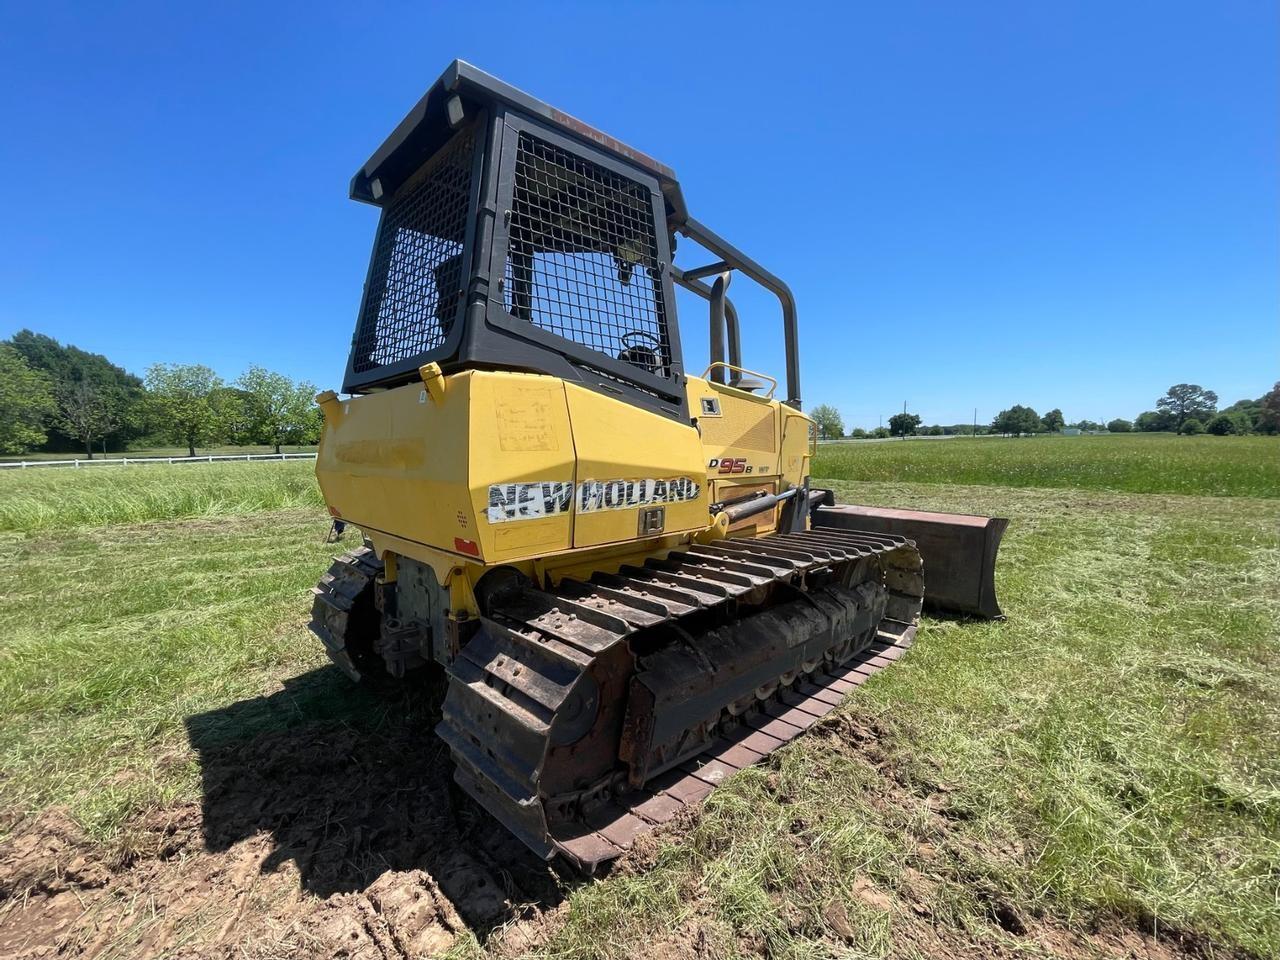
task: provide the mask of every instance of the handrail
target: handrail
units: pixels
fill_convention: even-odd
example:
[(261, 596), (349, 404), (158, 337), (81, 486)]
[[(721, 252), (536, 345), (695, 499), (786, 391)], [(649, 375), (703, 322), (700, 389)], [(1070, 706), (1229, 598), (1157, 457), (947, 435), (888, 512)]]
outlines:
[(681, 233), (720, 257), (731, 266), (741, 270), (776, 296), (782, 308), (786, 357), (787, 404), (797, 409), (801, 408), (798, 347), (798, 328), (794, 296), (784, 282), (705, 226), (691, 217), (687, 217), (675, 227)]
[(695, 268), (688, 269), (683, 271), (686, 279), (691, 280), (699, 280), (719, 274), (731, 269), (731, 265), (723, 261), (714, 263)]
[[(767, 380), (771, 385), (765, 398), (771, 399), (776, 391), (778, 384), (777, 379), (766, 374), (744, 368), (734, 364), (721, 361), (713, 361), (703, 373), (702, 378), (708, 380), (713, 368), (724, 368), (742, 374), (747, 374)], [(730, 383), (726, 385), (734, 389), (741, 389)], [(724, 385), (723, 381), (712, 381)]]

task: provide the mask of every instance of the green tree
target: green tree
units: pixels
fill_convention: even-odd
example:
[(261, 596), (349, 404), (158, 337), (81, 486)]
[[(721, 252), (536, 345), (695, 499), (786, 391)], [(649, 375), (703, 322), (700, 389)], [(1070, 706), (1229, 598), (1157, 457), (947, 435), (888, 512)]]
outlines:
[(1124, 433), (1131, 432), (1134, 428), (1134, 424), (1127, 420), (1117, 418), (1107, 423), (1107, 431), (1115, 433)]
[(888, 429), (880, 425), (871, 432), (872, 437), (878, 439), (885, 439), (889, 437), (890, 433)]
[(49, 378), (44, 372), (32, 368), (18, 351), (8, 344), (0, 343), (0, 453), (19, 454), (45, 442), (47, 420), (55, 413), (56, 407)]
[(1192, 417), (1188, 417), (1183, 422), (1178, 432), (1182, 435), (1198, 435), (1204, 433), (1204, 424), (1198, 418)]
[(1055, 408), (1044, 415), (1042, 419), (1044, 430), (1051, 432), (1060, 432), (1065, 426), (1065, 422), (1064, 417), (1060, 409)]
[(891, 435), (900, 437), (904, 439), (909, 435), (913, 435), (922, 422), (922, 418), (915, 414), (903, 412), (889, 417), (889, 428)]
[(305, 419), (305, 426), (300, 443), (310, 445), (319, 444), (323, 430), (324, 420), (322, 412), (318, 406), (313, 403)]
[(819, 404), (810, 413), (810, 417), (815, 421), (820, 439), (840, 439), (843, 435), (844, 428), (841, 416), (835, 408), (826, 404)]
[(172, 440), (187, 445), (189, 456), (195, 456), (196, 446), (219, 441), (226, 431), (229, 404), (215, 400), (215, 393), (223, 389), (224, 383), (209, 367), (201, 365), (157, 364), (148, 369), (146, 380), (152, 413), (158, 428)]
[(1280, 382), (1277, 382), (1270, 391), (1260, 399), (1260, 410), (1256, 428), (1261, 433), (1274, 434), (1280, 432)]
[(865, 429), (859, 427), (850, 431), (849, 436), (853, 439), (864, 439), (869, 435)]
[(57, 414), (56, 421), (65, 435), (78, 439), (89, 459), (93, 459), (93, 440), (104, 439), (120, 427), (125, 405), (109, 388), (104, 388), (88, 378), (61, 383), (57, 389)]
[(1238, 428), (1236, 420), (1228, 414), (1224, 413), (1220, 413), (1211, 419), (1205, 426), (1205, 430), (1209, 433), (1215, 435), (1222, 436), (1234, 434), (1238, 432)]
[(241, 446), (262, 442), (252, 423), (248, 408), (248, 397), (245, 392), (234, 386), (223, 386), (214, 390), (210, 396), (210, 402), (217, 424), (218, 441)]
[(1135, 419), (1135, 429), (1144, 432), (1158, 432), (1171, 431), (1173, 428), (1171, 416), (1164, 411), (1145, 411)]
[(1227, 415), (1234, 421), (1237, 433), (1250, 433), (1259, 431), (1259, 424), (1262, 414), (1262, 399), (1254, 400), (1245, 399), (1237, 402), (1220, 410), (1220, 414)]
[[(95, 427), (93, 439), (121, 446), (141, 435), (146, 427), (144, 408), (145, 392), (142, 380), (109, 361), (106, 357), (63, 344), (53, 338), (25, 329), (15, 334), (9, 341), (33, 369), (43, 371), (48, 377), (60, 406), (60, 415), (51, 422), (46, 447), (60, 450), (81, 448), (85, 446), (84, 427), (86, 416), (92, 410), (91, 419), (109, 421), (114, 425), (100, 432)], [(66, 398), (78, 408), (72, 420), (67, 419)], [(75, 385), (87, 381), (93, 386), (82, 391)]]
[(267, 370), (259, 366), (251, 366), (238, 380), (237, 385), (244, 394), (245, 410), (251, 430), (259, 441), (273, 445), (276, 453), (280, 453), (282, 443), (303, 443), (314, 408), (315, 385), (305, 381), (296, 383), (284, 375)]
[(1170, 387), (1165, 396), (1157, 400), (1157, 407), (1171, 416), (1173, 429), (1181, 434), (1183, 425), (1189, 417), (1203, 422), (1215, 413), (1218, 397), (1213, 391), (1207, 390), (1196, 384), (1181, 383)]
[(997, 433), (1008, 435), (1019, 436), (1036, 433), (1043, 429), (1043, 424), (1039, 416), (1034, 409), (1020, 405), (1015, 405), (1009, 409), (1000, 411), (992, 422), (992, 430)]

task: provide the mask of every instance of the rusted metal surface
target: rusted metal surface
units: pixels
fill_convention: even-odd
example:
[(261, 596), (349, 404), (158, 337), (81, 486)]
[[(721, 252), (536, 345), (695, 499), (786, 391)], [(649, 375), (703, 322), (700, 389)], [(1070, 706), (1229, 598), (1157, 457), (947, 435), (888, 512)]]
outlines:
[(535, 851), (548, 858), (560, 854), (588, 870), (626, 849), (636, 837), (698, 801), (727, 776), (759, 759), (822, 717), (914, 635), (924, 589), (919, 554), (910, 542), (894, 535), (840, 529), (693, 545), (586, 582), (568, 579), (546, 590), (526, 584), (500, 594), (485, 612), (479, 631), (449, 668), (450, 685), (437, 731), (451, 748), (459, 784)]
[(943, 610), (972, 614), (993, 619), (1004, 617), (996, 597), (995, 564), (1000, 542), (1009, 520), (997, 518), (841, 504), (837, 506), (819, 506), (813, 511), (814, 527), (822, 529), (850, 529), (876, 531), (913, 540), (920, 553), (926, 570), (925, 601), (927, 606)]

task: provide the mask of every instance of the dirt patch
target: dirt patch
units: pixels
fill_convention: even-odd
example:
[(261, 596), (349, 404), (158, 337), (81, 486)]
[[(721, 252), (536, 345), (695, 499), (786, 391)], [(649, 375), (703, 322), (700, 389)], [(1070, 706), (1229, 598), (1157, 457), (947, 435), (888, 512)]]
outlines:
[(718, 960), (738, 953), (723, 943), (717, 930), (705, 923), (694, 920), (683, 924), (672, 934), (656, 938), (652, 943), (646, 945), (642, 956), (648, 960)]
[(52, 810), (16, 827), (0, 849), (0, 958), (73, 957), (341, 956), (355, 958), (431, 957), (468, 929), (483, 940), (517, 927), (529, 948), (541, 941), (542, 913), (560, 903), (574, 876), (562, 877), (531, 853), (453, 786), (448, 753), (433, 735), (443, 689), (437, 678), (388, 700), (352, 690), (335, 670), (322, 669), (298, 678), (273, 694), (188, 719), (188, 734), (201, 762), (203, 801), (151, 814), (129, 825), (115, 844), (91, 844), (64, 811)]

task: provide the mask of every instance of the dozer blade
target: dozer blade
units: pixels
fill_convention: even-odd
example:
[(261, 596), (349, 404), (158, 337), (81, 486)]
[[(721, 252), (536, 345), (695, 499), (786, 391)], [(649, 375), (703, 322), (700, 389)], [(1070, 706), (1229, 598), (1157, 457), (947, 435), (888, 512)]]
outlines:
[(872, 507), (861, 505), (818, 506), (813, 513), (813, 527), (878, 532), (902, 537), (914, 541), (924, 563), (925, 575), (925, 606), (995, 619), (1004, 618), (995, 594), (995, 562), (1001, 539), (1009, 521), (1001, 518)]

